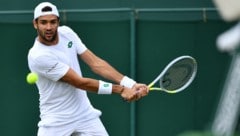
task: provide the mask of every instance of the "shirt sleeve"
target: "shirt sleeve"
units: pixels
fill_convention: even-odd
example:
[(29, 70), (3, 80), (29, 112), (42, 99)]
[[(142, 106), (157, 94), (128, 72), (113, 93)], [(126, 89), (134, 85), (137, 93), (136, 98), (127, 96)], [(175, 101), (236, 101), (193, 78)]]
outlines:
[(78, 35), (74, 32), (73, 34), (75, 38), (77, 44), (76, 49), (77, 47), (77, 53), (80, 54), (81, 54), (87, 50), (87, 48), (84, 43), (83, 43)]
[(66, 74), (69, 69), (69, 66), (65, 64), (60, 62), (54, 55), (49, 54), (47, 55), (43, 55), (38, 57), (34, 59), (33, 63), (33, 67), (36, 72), (49, 79), (54, 81), (58, 81), (60, 79)]
[(81, 54), (87, 50), (87, 48), (80, 38), (77, 33), (73, 31), (70, 27), (66, 26), (62, 26), (60, 27), (59, 28), (59, 32), (63, 33), (63, 35), (67, 34), (68, 38), (69, 38), (75, 42), (73, 43), (77, 45), (75, 46), (77, 51), (77, 54)]

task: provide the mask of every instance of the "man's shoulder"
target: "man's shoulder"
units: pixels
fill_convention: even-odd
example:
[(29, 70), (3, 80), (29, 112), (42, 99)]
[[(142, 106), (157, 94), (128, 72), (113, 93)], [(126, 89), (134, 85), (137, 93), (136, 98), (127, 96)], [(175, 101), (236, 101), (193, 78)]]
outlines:
[(50, 50), (44, 46), (43, 45), (39, 45), (41, 44), (37, 41), (35, 41), (33, 47), (29, 49), (28, 55), (34, 58), (36, 58), (40, 56), (45, 56), (51, 54)]
[(58, 28), (58, 32), (61, 33), (65, 34), (66, 33), (73, 33), (73, 31), (70, 27), (63, 25), (65, 26), (59, 26)]

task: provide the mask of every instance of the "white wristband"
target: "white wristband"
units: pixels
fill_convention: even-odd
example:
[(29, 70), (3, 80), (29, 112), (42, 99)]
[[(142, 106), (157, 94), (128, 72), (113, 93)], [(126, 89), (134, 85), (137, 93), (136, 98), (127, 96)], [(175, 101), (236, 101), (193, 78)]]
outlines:
[(112, 83), (109, 83), (99, 80), (99, 83), (98, 94), (111, 94), (112, 92)]
[(124, 76), (120, 83), (120, 85), (130, 88), (131, 88), (135, 85), (133, 84), (137, 84), (135, 83), (137, 82), (132, 79), (126, 76)]

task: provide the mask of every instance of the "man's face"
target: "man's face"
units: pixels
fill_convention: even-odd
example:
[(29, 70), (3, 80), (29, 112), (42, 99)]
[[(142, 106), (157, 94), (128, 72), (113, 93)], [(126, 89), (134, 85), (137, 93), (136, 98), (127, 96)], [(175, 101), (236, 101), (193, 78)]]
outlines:
[(34, 25), (35, 29), (37, 29), (38, 34), (39, 38), (39, 41), (47, 45), (52, 45), (57, 43), (58, 41), (57, 29), (59, 25), (59, 20), (57, 16), (53, 15), (44, 15), (46, 16), (41, 16), (36, 20), (34, 20)]

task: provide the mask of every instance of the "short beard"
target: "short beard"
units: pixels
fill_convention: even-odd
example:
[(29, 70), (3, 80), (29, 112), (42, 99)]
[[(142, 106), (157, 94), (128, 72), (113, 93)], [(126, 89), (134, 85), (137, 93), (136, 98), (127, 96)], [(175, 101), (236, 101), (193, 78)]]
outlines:
[(47, 42), (52, 42), (56, 40), (57, 36), (57, 31), (55, 31), (55, 33), (51, 39), (47, 39), (44, 34), (40, 31), (39, 30), (38, 28), (37, 30), (38, 34), (41, 38), (42, 39)]

